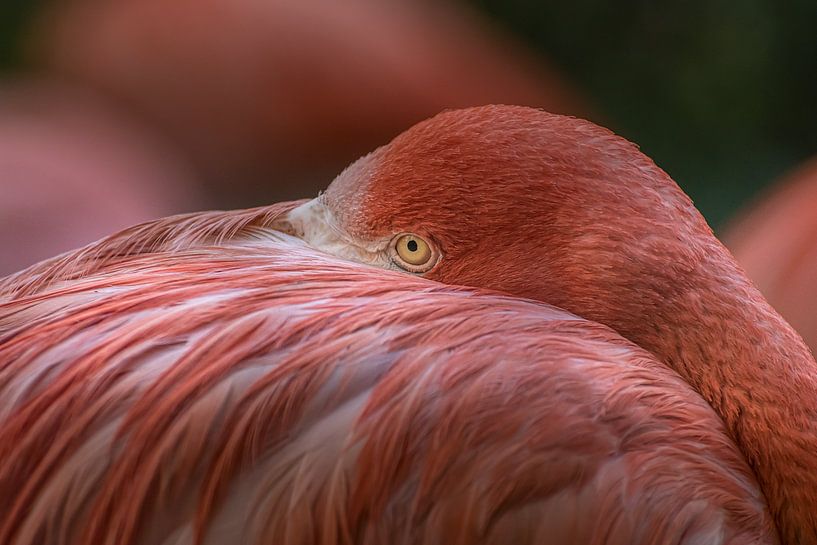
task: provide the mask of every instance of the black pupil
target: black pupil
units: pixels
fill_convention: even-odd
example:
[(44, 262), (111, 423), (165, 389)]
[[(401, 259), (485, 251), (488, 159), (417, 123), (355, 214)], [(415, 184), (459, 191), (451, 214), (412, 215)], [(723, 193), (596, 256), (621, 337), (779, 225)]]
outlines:
[(416, 241), (414, 240), (409, 240), (407, 243), (407, 247), (409, 251), (414, 252), (418, 251), (418, 245)]

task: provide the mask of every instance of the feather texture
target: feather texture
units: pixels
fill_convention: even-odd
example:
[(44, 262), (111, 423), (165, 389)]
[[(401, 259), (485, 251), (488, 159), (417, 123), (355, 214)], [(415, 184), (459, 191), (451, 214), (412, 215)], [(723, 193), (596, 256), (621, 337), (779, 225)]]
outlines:
[[(0, 281), (0, 543), (14, 545), (254, 544), (491, 544), (495, 543), (672, 544), (817, 543), (817, 464), (817, 365), (803, 342), (757, 291), (677, 185), (632, 144), (590, 123), (520, 107), (493, 106), (443, 113), (418, 125), (350, 167), (312, 204), (286, 203), (247, 211), (195, 214), (147, 223)], [(276, 230), (283, 229), (343, 257), (394, 268), (388, 245), (401, 233), (414, 233), (434, 245), (442, 257), (421, 278), (354, 263), (309, 248)]]
[(240, 210), (182, 214), (146, 222), (121, 231), (76, 251), (71, 251), (28, 268), (16, 274), (0, 279), (0, 298), (33, 294), (57, 281), (77, 279), (97, 271), (109, 264), (130, 256), (162, 252), (170, 252), (200, 245), (218, 245), (237, 238), (265, 238), (272, 236), (266, 227), (283, 212), (296, 206), (301, 201), (294, 201), (269, 206)]
[(284, 543), (288, 544), (415, 543), (757, 543), (773, 541), (763, 503), (750, 471), (711, 408), (676, 375), (611, 330), (549, 306), (442, 284), (334, 260), (290, 241), (237, 241), (219, 248), (200, 246), (112, 261), (78, 279), (5, 301), (0, 313), (0, 542), (19, 545)]

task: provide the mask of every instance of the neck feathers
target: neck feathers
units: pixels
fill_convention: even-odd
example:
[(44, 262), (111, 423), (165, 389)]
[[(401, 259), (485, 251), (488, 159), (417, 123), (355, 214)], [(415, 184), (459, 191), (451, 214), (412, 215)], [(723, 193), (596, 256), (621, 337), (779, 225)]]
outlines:
[(719, 414), (755, 472), (785, 543), (817, 543), (817, 364), (799, 335), (774, 311), (721, 246), (716, 243), (720, 250), (689, 273), (691, 280), (686, 287), (684, 281), (668, 298), (652, 299), (648, 296), (640, 300), (641, 308), (631, 308), (619, 313), (610, 325), (656, 355), (674, 369), (706, 399)]

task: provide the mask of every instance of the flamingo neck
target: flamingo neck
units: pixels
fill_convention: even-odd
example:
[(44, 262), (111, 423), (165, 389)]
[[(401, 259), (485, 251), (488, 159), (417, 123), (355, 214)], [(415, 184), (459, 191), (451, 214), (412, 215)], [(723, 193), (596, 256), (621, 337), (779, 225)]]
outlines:
[(673, 368), (708, 401), (719, 414), (756, 474), (784, 543), (817, 543), (817, 364), (801, 338), (771, 307), (723, 249), (717, 258), (705, 261), (693, 271), (687, 289), (680, 289), (668, 298), (643, 298), (639, 308), (618, 309), (623, 319), (610, 318), (611, 325), (624, 335), (655, 354)]

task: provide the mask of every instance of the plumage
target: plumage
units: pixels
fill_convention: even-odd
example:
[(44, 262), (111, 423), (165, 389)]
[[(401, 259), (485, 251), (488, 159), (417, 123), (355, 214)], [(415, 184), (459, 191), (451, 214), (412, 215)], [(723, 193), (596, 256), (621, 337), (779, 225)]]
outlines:
[[(2, 543), (175, 543), (196, 535), (205, 543), (536, 543), (548, 535), (563, 543), (675, 543), (724, 538), (760, 540), (768, 530), (763, 503), (750, 472), (710, 407), (673, 373), (609, 329), (547, 306), (347, 264), (288, 242), (267, 241), (154, 254), (111, 265), (72, 284), (5, 304), (2, 309), (3, 424), (0, 436)], [(685, 497), (683, 510), (666, 519), (653, 514)]]
[[(272, 543), (303, 544), (448, 543), (777, 543), (815, 543), (815, 363), (800, 339), (758, 294), (677, 185), (629, 143), (589, 123), (523, 108), (490, 107), (445, 113), (417, 126), (347, 169), (319, 199), (241, 212), (192, 215), (148, 223), (0, 281), (0, 544)], [(440, 249), (441, 258), (422, 278), (389, 270), (388, 241), (401, 232), (419, 233)]]

